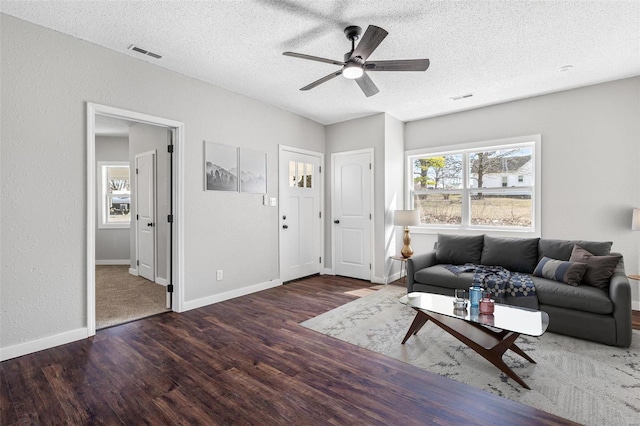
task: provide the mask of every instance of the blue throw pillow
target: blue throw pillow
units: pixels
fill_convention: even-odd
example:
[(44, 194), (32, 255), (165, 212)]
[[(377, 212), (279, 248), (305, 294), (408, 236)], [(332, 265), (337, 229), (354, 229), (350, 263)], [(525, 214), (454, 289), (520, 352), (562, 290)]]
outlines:
[(587, 263), (564, 261), (543, 257), (535, 268), (533, 275), (540, 277), (549, 279), (575, 286), (579, 285), (587, 269)]

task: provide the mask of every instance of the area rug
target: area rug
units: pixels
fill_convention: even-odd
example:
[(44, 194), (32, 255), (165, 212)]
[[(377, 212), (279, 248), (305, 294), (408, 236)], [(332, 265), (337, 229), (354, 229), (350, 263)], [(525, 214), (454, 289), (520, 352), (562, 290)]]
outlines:
[(521, 336), (516, 343), (538, 363), (533, 365), (509, 350), (502, 358), (533, 390), (524, 389), (479, 355), (433, 324), (427, 323), (418, 334), (410, 338), (404, 346), (400, 344), (415, 315), (414, 310), (399, 303), (398, 299), (407, 291), (401, 287), (389, 286), (302, 323), (305, 327), (498, 395), (585, 425), (640, 425), (640, 332), (634, 330), (632, 347), (624, 349), (606, 346), (548, 332), (538, 338)]

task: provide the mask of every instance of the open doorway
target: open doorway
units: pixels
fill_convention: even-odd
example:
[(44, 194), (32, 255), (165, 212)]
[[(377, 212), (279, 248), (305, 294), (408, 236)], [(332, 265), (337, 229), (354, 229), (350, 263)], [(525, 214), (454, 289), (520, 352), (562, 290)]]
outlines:
[(88, 193), (87, 216), (87, 327), (91, 336), (99, 329), (171, 310), (180, 311), (182, 290), (180, 286), (182, 245), (180, 237), (182, 226), (181, 169), (180, 164), (182, 123), (115, 108), (93, 104), (87, 104), (87, 183)]

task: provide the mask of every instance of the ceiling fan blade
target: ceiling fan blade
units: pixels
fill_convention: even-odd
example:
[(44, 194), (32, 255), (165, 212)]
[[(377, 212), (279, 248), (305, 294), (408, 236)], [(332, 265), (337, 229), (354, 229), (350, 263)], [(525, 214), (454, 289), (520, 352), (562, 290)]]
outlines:
[(300, 89), (302, 91), (306, 91), (311, 89), (336, 77), (342, 74), (342, 70), (339, 70), (326, 76)]
[(351, 55), (351, 59), (357, 56), (365, 61), (389, 33), (387, 31), (379, 27), (373, 25), (369, 25), (363, 36)]
[(367, 97), (373, 96), (379, 92), (379, 90), (369, 76), (365, 72), (360, 78), (354, 79)]
[(364, 68), (368, 71), (426, 71), (430, 64), (429, 59), (412, 59), (408, 60), (398, 60), (376, 61), (367, 62)]
[(284, 52), (283, 55), (288, 56), (295, 57), (303, 59), (311, 60), (320, 62), (343, 66), (342, 65), (346, 64), (343, 62), (309, 55), (292, 52)]

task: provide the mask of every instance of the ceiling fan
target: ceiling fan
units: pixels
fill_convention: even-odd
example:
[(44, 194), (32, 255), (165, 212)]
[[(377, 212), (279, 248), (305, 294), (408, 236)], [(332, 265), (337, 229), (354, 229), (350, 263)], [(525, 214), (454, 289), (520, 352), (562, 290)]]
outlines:
[(359, 39), (363, 29), (357, 26), (347, 26), (344, 31), (347, 38), (351, 41), (352, 47), (350, 52), (345, 53), (344, 60), (340, 61), (293, 52), (284, 52), (283, 55), (332, 64), (342, 66), (342, 68), (300, 89), (305, 92), (342, 74), (345, 78), (354, 79), (367, 97), (374, 95), (380, 91), (368, 75), (366, 71), (426, 71), (430, 63), (429, 59), (390, 60), (382, 61), (367, 61), (368, 58), (388, 34), (386, 30), (370, 24), (356, 47), (354, 42)]

